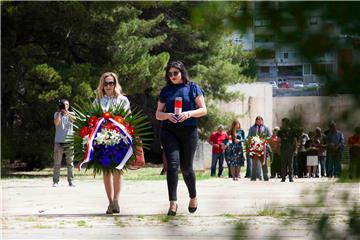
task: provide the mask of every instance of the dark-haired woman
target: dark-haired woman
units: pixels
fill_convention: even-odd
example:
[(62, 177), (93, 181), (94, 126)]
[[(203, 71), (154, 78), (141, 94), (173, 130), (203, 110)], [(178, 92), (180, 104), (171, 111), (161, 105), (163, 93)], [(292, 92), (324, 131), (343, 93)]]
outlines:
[(240, 177), (241, 166), (244, 166), (244, 160), (243, 143), (245, 139), (245, 134), (243, 130), (239, 121), (235, 119), (232, 123), (229, 134), (229, 138), (224, 140), (224, 143), (226, 147), (225, 156), (226, 159), (229, 167), (229, 170), (234, 181), (237, 181)]
[(206, 115), (207, 111), (205, 103), (203, 90), (195, 83), (189, 80), (189, 76), (183, 63), (178, 61), (167, 64), (165, 78), (167, 85), (161, 90), (159, 100), (157, 105), (156, 118), (162, 122), (161, 140), (166, 156), (168, 167), (167, 178), (168, 192), (170, 204), (168, 212), (168, 216), (175, 216), (178, 208), (177, 199), (178, 169), (180, 165), (184, 180), (189, 192), (190, 201), (188, 207), (190, 213), (195, 212), (197, 208), (196, 185), (196, 181), (195, 174), (193, 170), (193, 160), (198, 141), (197, 118)]

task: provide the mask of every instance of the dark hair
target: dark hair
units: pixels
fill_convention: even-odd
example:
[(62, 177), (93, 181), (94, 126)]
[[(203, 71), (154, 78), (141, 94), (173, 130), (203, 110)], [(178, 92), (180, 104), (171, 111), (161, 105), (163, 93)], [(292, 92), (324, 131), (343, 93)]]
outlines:
[(336, 127), (336, 122), (333, 120), (330, 121), (328, 126), (331, 128), (332, 127)]
[(65, 109), (65, 102), (68, 102), (69, 104), (69, 109), (67, 110), (71, 111), (72, 110), (69, 100), (65, 99), (61, 99), (57, 101), (58, 105), (58, 109), (60, 109), (58, 110)]
[(170, 79), (168, 75), (170, 68), (174, 68), (178, 69), (181, 73), (182, 79), (185, 84), (186, 84), (190, 81), (189, 78), (188, 73), (184, 65), (181, 61), (172, 61), (166, 66), (165, 71), (166, 71), (165, 75), (165, 79), (167, 83), (167, 85), (171, 85), (173, 84)]
[(360, 126), (357, 126), (354, 131), (356, 135), (360, 135)]
[(284, 118), (283, 117), (282, 122), (290, 123), (290, 120), (288, 118)]
[(262, 116), (257, 116), (255, 120), (255, 125), (256, 123), (256, 121), (259, 120), (264, 121)]

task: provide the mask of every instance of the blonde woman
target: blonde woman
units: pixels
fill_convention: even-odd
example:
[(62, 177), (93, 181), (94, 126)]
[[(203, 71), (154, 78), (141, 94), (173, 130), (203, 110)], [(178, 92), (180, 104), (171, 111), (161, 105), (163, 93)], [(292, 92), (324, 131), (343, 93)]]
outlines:
[[(98, 86), (96, 92), (96, 100), (93, 102), (96, 104), (100, 103), (102, 108), (104, 112), (109, 110), (110, 106), (114, 107), (118, 105), (122, 105), (126, 110), (130, 108), (130, 103), (127, 97), (123, 94), (121, 86), (118, 81), (118, 78), (116, 74), (112, 72), (106, 72), (100, 77)], [(105, 214), (120, 213), (119, 200), (119, 196), (123, 180), (123, 176), (118, 169), (114, 169), (108, 173), (104, 173), (103, 178), (104, 185), (109, 203), (109, 204)]]

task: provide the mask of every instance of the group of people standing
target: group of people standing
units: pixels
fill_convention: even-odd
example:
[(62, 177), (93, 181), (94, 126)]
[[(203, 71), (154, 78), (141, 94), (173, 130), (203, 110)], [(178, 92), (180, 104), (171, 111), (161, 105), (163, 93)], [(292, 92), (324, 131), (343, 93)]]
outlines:
[(230, 130), (228, 135), (224, 129), (223, 125), (219, 125), (217, 131), (212, 133), (209, 139), (209, 141), (212, 146), (212, 155), (211, 176), (216, 176), (216, 166), (219, 161), (219, 167), (218, 176), (222, 178), (223, 168), (223, 164), (225, 157), (229, 168), (229, 177), (231, 177), (235, 180), (238, 180), (240, 177), (240, 171), (242, 166), (244, 166), (243, 144), (245, 139), (245, 134), (238, 120), (234, 120), (231, 125)]
[(250, 178), (252, 180), (261, 179), (268, 180), (268, 173), (267, 161), (262, 163), (259, 158), (254, 158), (245, 153), (245, 143), (246, 139), (257, 135), (267, 138), (271, 138), (271, 134), (268, 127), (264, 125), (264, 121), (261, 116), (257, 116), (254, 125), (250, 127), (247, 138), (245, 138), (245, 133), (241, 126), (240, 121), (234, 120), (231, 125), (229, 132), (227, 133), (222, 125), (219, 126), (217, 130), (210, 135), (209, 142), (212, 146), (212, 153), (211, 176), (216, 176), (216, 167), (219, 162), (218, 177), (222, 177), (224, 158), (229, 168), (229, 177), (232, 177), (236, 181), (241, 177), (240, 174), (241, 167), (244, 166), (246, 158), (246, 173), (245, 177)]
[[(320, 127), (316, 127), (315, 131), (308, 134), (305, 133), (303, 128), (295, 128), (288, 118), (282, 119), (281, 127), (274, 127), (271, 133), (266, 125), (265, 127), (262, 116), (256, 117), (254, 125), (250, 127), (246, 138), (239, 121), (234, 121), (231, 126), (228, 134), (221, 124), (217, 130), (210, 135), (209, 142), (212, 146), (211, 176), (216, 176), (216, 166), (219, 166), (217, 177), (222, 177), (224, 159), (229, 167), (229, 176), (236, 180), (241, 176), (235, 169), (239, 170), (246, 161), (246, 173), (245, 178), (251, 178), (253, 181), (257, 179), (269, 181), (268, 166), (268, 158), (262, 162), (257, 158), (250, 156), (246, 151), (244, 144), (246, 140), (256, 135), (264, 137), (269, 141), (265, 151), (270, 158), (270, 178), (280, 178), (283, 183), (288, 175), (290, 183), (294, 181), (294, 177), (317, 177), (321, 176), (334, 177), (339, 177), (341, 173), (341, 161), (345, 143), (342, 131), (338, 130), (334, 121), (329, 122), (329, 129), (323, 133)], [(349, 178), (360, 178), (360, 127), (357, 127), (353, 136), (349, 138), (348, 143), (350, 150), (350, 169)]]

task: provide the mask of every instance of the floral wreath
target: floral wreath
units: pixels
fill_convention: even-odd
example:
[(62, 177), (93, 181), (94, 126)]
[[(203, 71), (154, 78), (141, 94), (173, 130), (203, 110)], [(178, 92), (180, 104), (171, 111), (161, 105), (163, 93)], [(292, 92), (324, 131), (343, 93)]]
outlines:
[(255, 159), (260, 159), (260, 160), (263, 166), (264, 165), (266, 160), (267, 160), (268, 155), (267, 153), (269, 146), (268, 140), (262, 135), (258, 135), (250, 137), (245, 141), (245, 145), (246, 151), (250, 157), (254, 158)]
[(109, 110), (104, 112), (99, 101), (84, 107), (75, 106), (77, 107), (72, 109), (75, 113), (74, 131), (73, 135), (68, 137), (68, 140), (74, 149), (74, 160), (79, 163), (78, 167), (79, 171), (85, 163), (86, 169), (93, 168), (94, 174), (104, 172), (108, 172), (116, 169), (120, 171), (126, 170), (133, 162), (138, 154), (141, 154), (136, 150), (140, 147), (148, 148), (146, 141), (151, 139), (144, 137), (151, 134), (149, 130), (151, 127), (146, 117), (142, 112), (135, 109), (132, 113), (129, 109), (124, 109), (124, 105), (120, 104), (114, 107), (110, 106)]

